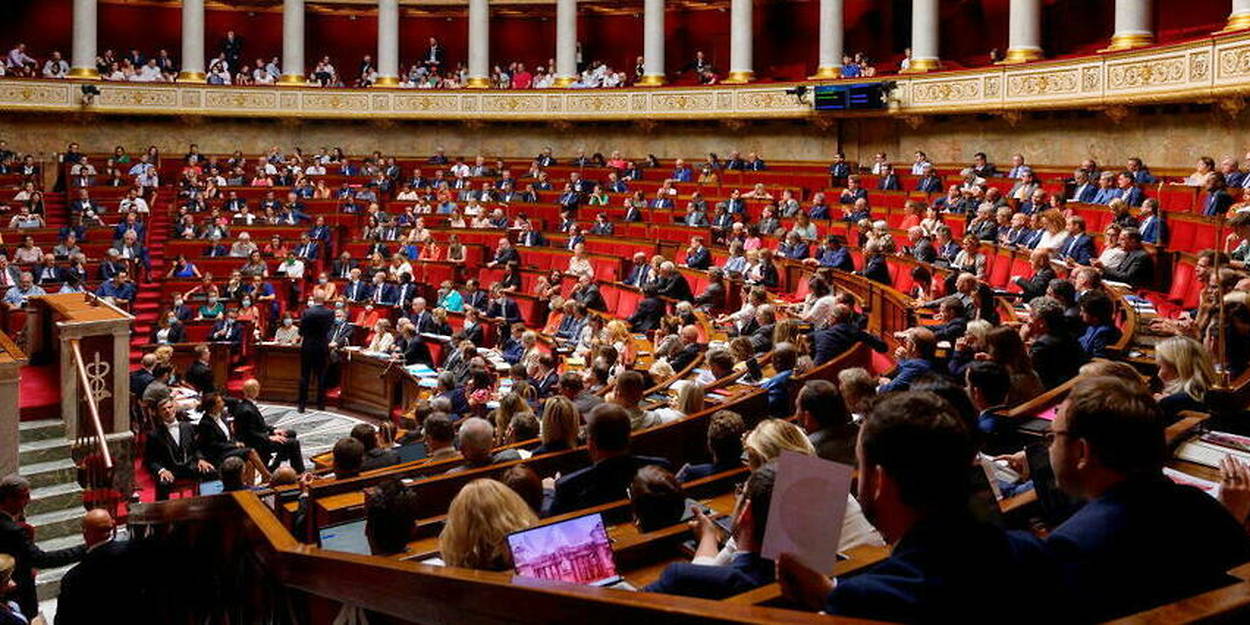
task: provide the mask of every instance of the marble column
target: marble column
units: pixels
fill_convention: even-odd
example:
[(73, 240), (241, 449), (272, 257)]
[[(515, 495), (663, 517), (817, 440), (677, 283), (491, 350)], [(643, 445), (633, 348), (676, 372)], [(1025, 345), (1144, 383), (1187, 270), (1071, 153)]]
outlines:
[(577, 75), (577, 61), (576, 57), (577, 39), (577, 0), (556, 0), (556, 39), (555, 62), (553, 85), (557, 87), (565, 87), (575, 82)]
[(1006, 63), (1020, 63), (1038, 60), (1044, 57), (1041, 45), (1041, 0), (1011, 0), (1009, 19), (1009, 45), (1004, 59)]
[(754, 78), (753, 63), (753, 0), (731, 0), (730, 63), (729, 72), (727, 76), (722, 82), (730, 84), (738, 84), (750, 82)]
[(378, 42), (377, 61), (377, 76), (374, 86), (395, 86), (399, 84), (399, 4), (398, 0), (378, 0), (378, 14), (377, 37)]
[(831, 79), (840, 77), (844, 50), (844, 0), (820, 0), (819, 11), (819, 34), (818, 65), (816, 73), (812, 78), (817, 79)]
[(100, 78), (96, 65), (97, 47), (97, 0), (73, 0), (71, 66), (69, 76), (75, 78)]
[(912, 7), (911, 42), (912, 56), (907, 72), (912, 73), (928, 72), (940, 68), (939, 45), (939, 35), (940, 17), (938, 0), (913, 0)]
[(636, 86), (659, 86), (666, 84), (665, 33), (665, 0), (644, 0), (644, 74), (638, 82)]
[(277, 81), (281, 84), (300, 85), (306, 82), (305, 74), (307, 70), (304, 57), (304, 23), (305, 19), (304, 8), (304, 0), (284, 0), (283, 7), (283, 43), (282, 74)]
[(489, 0), (469, 0), (468, 9), (468, 44), (469, 50), (467, 87), (474, 88), (489, 88)]
[(182, 26), (182, 43), (181, 70), (176, 78), (180, 82), (204, 82), (206, 78), (205, 71), (205, 45), (204, 27), (205, 21), (204, 0), (183, 0), (181, 16)]
[(1232, 0), (1232, 8), (1225, 31), (1232, 31), (1250, 28), (1250, 0)]
[(1109, 51), (1126, 50), (1145, 46), (1154, 43), (1154, 35), (1151, 23), (1151, 0), (1116, 0), (1114, 24), (1115, 30), (1107, 50)]

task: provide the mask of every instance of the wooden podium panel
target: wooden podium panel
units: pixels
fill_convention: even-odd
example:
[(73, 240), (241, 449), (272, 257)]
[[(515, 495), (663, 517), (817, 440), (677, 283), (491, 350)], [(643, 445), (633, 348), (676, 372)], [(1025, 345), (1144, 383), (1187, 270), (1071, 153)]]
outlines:
[(347, 352), (341, 362), (342, 377), (340, 403), (343, 408), (356, 411), (379, 418), (388, 418), (397, 400), (398, 380), (403, 370), (403, 364), (355, 352)]
[[(300, 347), (296, 346), (269, 344), (258, 344), (255, 350), (255, 375), (261, 386), (260, 393), (260, 400), (293, 403), (297, 401), (300, 370)], [(314, 392), (315, 387), (309, 391)]]

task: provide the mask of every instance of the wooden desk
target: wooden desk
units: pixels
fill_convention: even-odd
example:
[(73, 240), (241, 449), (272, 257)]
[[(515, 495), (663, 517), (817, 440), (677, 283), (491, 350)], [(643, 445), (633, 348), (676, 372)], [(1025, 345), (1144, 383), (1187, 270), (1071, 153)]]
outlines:
[[(206, 343), (210, 351), (210, 367), (212, 371), (214, 385), (220, 391), (225, 392), (230, 365), (231, 349), (230, 344), (218, 342), (216, 343)], [(183, 373), (199, 358), (195, 350), (201, 343), (179, 343), (168, 345), (174, 349), (170, 360), (176, 370)], [(160, 345), (149, 345), (146, 352), (154, 352)]]
[(298, 387), (300, 372), (300, 347), (296, 346), (272, 344), (258, 344), (256, 348), (255, 375), (261, 386), (259, 398), (263, 401), (272, 401), (294, 403), (298, 398)]
[(397, 404), (398, 396), (399, 380), (404, 371), (402, 363), (356, 351), (345, 351), (341, 362), (340, 405), (347, 410), (353, 410), (379, 418), (389, 418), (393, 407)]

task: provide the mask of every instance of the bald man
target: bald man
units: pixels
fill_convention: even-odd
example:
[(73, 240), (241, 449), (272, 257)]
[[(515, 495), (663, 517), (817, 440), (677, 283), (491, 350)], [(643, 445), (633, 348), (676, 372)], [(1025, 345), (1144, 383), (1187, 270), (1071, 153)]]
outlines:
[(294, 430), (277, 431), (273, 426), (268, 425), (255, 402), (260, 393), (260, 383), (253, 378), (245, 381), (242, 387), (242, 399), (228, 401), (228, 409), (233, 418), (236, 437), (246, 446), (254, 449), (271, 471), (275, 470), (284, 460), (298, 473), (303, 473), (305, 469), (300, 442)]
[(128, 613), (134, 605), (116, 598), (132, 595), (134, 581), (141, 573), (130, 542), (114, 540), (114, 521), (108, 512), (102, 509), (94, 509), (87, 512), (82, 519), (82, 534), (86, 547), (86, 554), (82, 561), (66, 573), (62, 581), (55, 620), (55, 625), (73, 625), (89, 623), (128, 622), (133, 621), (133, 615)]
[(153, 371), (157, 363), (157, 359), (154, 353), (148, 353), (143, 356), (141, 360), (141, 368), (135, 371), (130, 374), (130, 385), (131, 393), (141, 397), (149, 384), (155, 379)]
[(689, 366), (702, 352), (703, 347), (699, 342), (699, 332), (697, 327), (693, 325), (686, 325), (680, 330), (679, 335), (681, 342), (681, 348), (670, 364), (671, 364), (675, 372), (679, 372)]
[(458, 435), (459, 448), (463, 459), (463, 463), (447, 471), (447, 473), (456, 473), (475, 469), (491, 465), (493, 461), (491, 452), (494, 444), (494, 428), (490, 421), (479, 417), (472, 417), (464, 421), (459, 430)]

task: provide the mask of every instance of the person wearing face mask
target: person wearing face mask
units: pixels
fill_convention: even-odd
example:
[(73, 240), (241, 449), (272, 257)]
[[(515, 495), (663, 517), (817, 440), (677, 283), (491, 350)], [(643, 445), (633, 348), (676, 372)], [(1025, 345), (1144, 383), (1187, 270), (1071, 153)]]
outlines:
[(280, 325), (275, 332), (273, 340), (280, 345), (286, 345), (290, 346), (299, 345), (301, 340), (299, 329), (295, 326), (293, 316), (289, 312), (283, 314)]
[(319, 296), (326, 301), (332, 301), (336, 299), (338, 295), (338, 286), (329, 279), (329, 274), (322, 272), (318, 275), (317, 283), (312, 290), (312, 296), (317, 297)]
[(206, 300), (205, 304), (199, 307), (195, 320), (212, 320), (220, 318), (224, 311), (224, 307), (217, 297), (210, 295)]
[(182, 322), (175, 311), (171, 310), (160, 318), (158, 326), (153, 335), (153, 342), (159, 345), (167, 345), (184, 341), (185, 332)]
[(264, 335), (264, 317), (261, 313), (259, 307), (255, 305), (250, 296), (245, 296), (241, 300), (237, 315), (239, 321), (244, 322), (252, 322), (256, 338), (259, 338)]
[(186, 304), (184, 296), (180, 294), (176, 294), (173, 298), (172, 306), (169, 312), (176, 317), (178, 321), (183, 322), (193, 319), (196, 313), (193, 307)]

